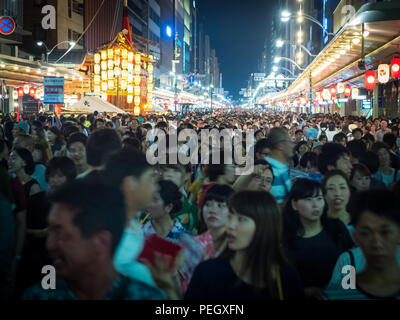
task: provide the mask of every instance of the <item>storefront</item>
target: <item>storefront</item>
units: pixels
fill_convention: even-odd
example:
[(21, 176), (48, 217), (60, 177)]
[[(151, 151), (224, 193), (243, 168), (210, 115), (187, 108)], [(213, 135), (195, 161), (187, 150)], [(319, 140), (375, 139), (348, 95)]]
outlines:
[[(76, 70), (34, 61), (4, 55), (0, 55), (0, 74), (1, 100), (1, 112), (5, 113), (16, 112), (19, 104), (23, 113), (24, 102), (22, 97), (28, 98), (28, 94), (38, 102), (38, 111), (43, 110), (48, 110), (49, 106), (43, 104), (43, 97), (44, 93), (43, 83), (45, 77), (64, 77), (64, 102), (66, 106), (76, 103), (84, 94), (90, 90), (88, 79), (84, 72)], [(23, 95), (18, 95), (18, 89), (24, 89)], [(27, 110), (33, 111), (33, 108), (28, 108), (28, 103), (25, 103)], [(29, 94), (34, 90), (35, 94)]]
[[(399, 77), (390, 69), (387, 81), (375, 78), (375, 88), (362, 95), (358, 93), (365, 91), (366, 72), (370, 70), (377, 72), (381, 65), (386, 65), (390, 67), (394, 59), (400, 57), (400, 2), (369, 3), (363, 6), (347, 24), (342, 27), (331, 41), (296, 80), (292, 84), (288, 89), (273, 96), (263, 97), (258, 103), (269, 103), (280, 108), (307, 107), (312, 112), (332, 113), (337, 112), (343, 116), (348, 115), (363, 115), (368, 113), (374, 117), (385, 117), (394, 118), (399, 116)], [(306, 104), (299, 105), (295, 100), (306, 97)]]

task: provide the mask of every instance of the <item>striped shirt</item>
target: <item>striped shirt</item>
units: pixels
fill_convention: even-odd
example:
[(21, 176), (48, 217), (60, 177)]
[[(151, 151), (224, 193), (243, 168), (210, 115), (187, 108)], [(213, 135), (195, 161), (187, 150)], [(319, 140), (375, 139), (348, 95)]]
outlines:
[(278, 203), (282, 203), (291, 189), (291, 181), (289, 171), (289, 166), (275, 159), (269, 157), (265, 157), (266, 161), (269, 162), (272, 167), (274, 176), (274, 181), (270, 192), (276, 199)]

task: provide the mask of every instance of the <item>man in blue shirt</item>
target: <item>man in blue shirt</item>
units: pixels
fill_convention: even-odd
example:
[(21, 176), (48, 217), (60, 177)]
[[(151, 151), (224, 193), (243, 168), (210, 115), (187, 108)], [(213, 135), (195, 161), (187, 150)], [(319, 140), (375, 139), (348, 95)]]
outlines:
[(271, 129), (268, 137), (270, 148), (270, 152), (269, 156), (265, 158), (272, 166), (274, 175), (274, 181), (270, 192), (276, 199), (278, 203), (282, 203), (289, 192), (291, 188), (291, 181), (289, 171), (289, 163), (294, 154), (294, 143), (286, 129), (282, 127), (276, 127)]
[(124, 199), (120, 191), (112, 187), (99, 184), (91, 184), (87, 182), (78, 180), (64, 187), (52, 195), (51, 199), (54, 204), (48, 218), (49, 224), (49, 234), (47, 240), (47, 247), (55, 268), (57, 277), (54, 288), (44, 289), (43, 282), (25, 291), (21, 299), (29, 300), (138, 300), (165, 299), (165, 295), (162, 291), (143, 282), (124, 276), (116, 270), (113, 264), (113, 256), (122, 236), (126, 220), (126, 213)]

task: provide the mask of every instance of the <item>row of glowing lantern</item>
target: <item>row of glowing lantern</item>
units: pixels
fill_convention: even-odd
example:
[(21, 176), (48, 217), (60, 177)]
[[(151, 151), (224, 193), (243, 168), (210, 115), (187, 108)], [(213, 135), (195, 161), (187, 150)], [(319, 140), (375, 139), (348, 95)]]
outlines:
[(316, 100), (320, 102), (323, 100), (329, 101), (332, 100), (332, 101), (336, 100), (338, 94), (342, 94), (347, 98), (357, 99), (357, 98), (359, 94), (359, 90), (356, 88), (352, 88), (349, 84), (345, 85), (344, 83), (339, 83), (336, 85), (331, 85), (328, 90), (328, 88), (323, 89), (321, 92), (317, 92), (316, 95)]
[(391, 60), (391, 65), (386, 64), (382, 64), (378, 66), (377, 72), (374, 70), (367, 70), (365, 76), (365, 88), (368, 90), (374, 90), (376, 86), (377, 80), (381, 83), (384, 84), (388, 82), (390, 78), (390, 73), (394, 79), (400, 78), (400, 58), (395, 58)]
[[(394, 79), (400, 78), (400, 58), (393, 58), (390, 66), (387, 64), (382, 64), (378, 66), (378, 71), (368, 70), (365, 75), (365, 88), (368, 90), (374, 90), (376, 86), (377, 80), (381, 83), (384, 84), (388, 82), (390, 78), (390, 73)], [(357, 99), (359, 94), (359, 90), (343, 83), (339, 83), (336, 85), (332, 85), (328, 88), (324, 89), (320, 92), (316, 92), (316, 99), (312, 103), (314, 106), (318, 100), (321, 104), (322, 100), (331, 101), (335, 102), (337, 95), (343, 93), (346, 98), (352, 97), (352, 99)], [(281, 106), (296, 105), (295, 106), (305, 105), (309, 102), (303, 97), (296, 99), (292, 104), (290, 101), (278, 103)]]
[(28, 85), (23, 86), (25, 87), (20, 87), (13, 91), (13, 99), (16, 100), (19, 98), (21, 98), (25, 95), (29, 95), (28, 94), (33, 97), (37, 100), (42, 97), (43, 97), (43, 90), (41, 89), (37, 89)]

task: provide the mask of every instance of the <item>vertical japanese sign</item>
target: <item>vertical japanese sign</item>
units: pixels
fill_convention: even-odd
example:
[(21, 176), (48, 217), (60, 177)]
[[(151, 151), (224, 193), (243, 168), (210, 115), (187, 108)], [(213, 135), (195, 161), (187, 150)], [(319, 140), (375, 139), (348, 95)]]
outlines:
[(44, 80), (44, 103), (47, 104), (64, 104), (64, 77), (45, 77)]

